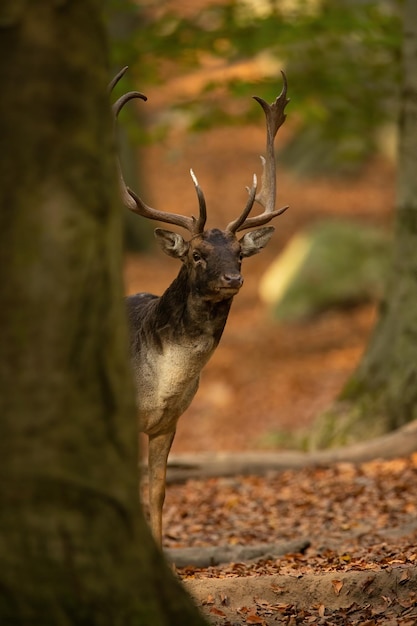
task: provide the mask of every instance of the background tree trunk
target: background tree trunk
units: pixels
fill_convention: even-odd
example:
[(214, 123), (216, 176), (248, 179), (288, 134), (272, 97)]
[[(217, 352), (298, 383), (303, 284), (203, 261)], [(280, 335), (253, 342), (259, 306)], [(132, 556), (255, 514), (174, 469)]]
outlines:
[(320, 419), (317, 429), (316, 444), (322, 446), (334, 443), (346, 443), (353, 439), (368, 438), (396, 428), (417, 418), (417, 306), (416, 287), (417, 265), (417, 40), (417, 3), (413, 0), (405, 0), (404, 11), (403, 68), (399, 135), (397, 199), (397, 210), (392, 265), (385, 298), (381, 306), (379, 319), (371, 341), (359, 367), (348, 383), (334, 409)]
[(0, 479), (0, 624), (84, 625), (203, 624), (203, 620), (155, 548), (137, 502), (137, 462), (135, 412), (128, 359), (121, 278), (121, 211), (117, 197), (112, 132), (106, 86), (108, 81), (106, 40), (97, 0), (19, 2), (7, 0), (0, 6), (0, 130), (2, 154), (0, 161), (1, 212), (0, 217), (0, 451), (2, 469)]

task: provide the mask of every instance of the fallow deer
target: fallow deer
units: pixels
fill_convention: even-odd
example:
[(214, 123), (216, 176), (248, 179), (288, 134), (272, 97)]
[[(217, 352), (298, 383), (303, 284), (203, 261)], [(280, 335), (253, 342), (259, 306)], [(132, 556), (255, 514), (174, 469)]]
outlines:
[[(157, 210), (146, 205), (142, 199), (126, 185), (119, 165), (120, 184), (123, 201), (127, 208), (143, 217), (183, 228), (191, 234), (188, 240), (178, 233), (159, 228), (155, 230), (156, 239), (165, 253), (181, 261), (181, 268), (176, 278), (160, 297), (144, 292), (126, 298), (131, 340), (131, 358), (136, 386), (139, 427), (149, 438), (148, 459), (150, 523), (155, 540), (161, 547), (162, 539), (162, 509), (164, 504), (167, 459), (175, 434), (178, 419), (190, 404), (197, 390), (201, 371), (215, 350), (221, 338), (232, 302), (242, 285), (241, 262), (243, 258), (259, 253), (271, 238), (274, 228), (264, 225), (283, 213), (288, 207), (275, 210), (276, 184), (276, 169), (274, 147), (275, 136), (286, 117), (284, 110), (288, 102), (286, 77), (283, 72), (283, 90), (271, 106), (255, 95), (265, 114), (267, 135), (266, 159), (262, 157), (263, 172), (261, 189), (257, 193), (257, 179), (254, 175), (247, 203), (241, 215), (222, 230), (217, 228), (206, 230), (206, 205), (204, 195), (192, 170), (191, 174), (199, 202), (199, 218), (190, 217)], [(121, 96), (113, 105), (115, 120), (126, 103), (133, 98), (147, 99), (141, 93), (133, 91)], [(255, 201), (263, 207), (263, 212), (253, 217), (249, 216)], [(112, 80), (111, 89), (125, 73), (125, 68)], [(257, 228), (237, 239), (237, 232)]]

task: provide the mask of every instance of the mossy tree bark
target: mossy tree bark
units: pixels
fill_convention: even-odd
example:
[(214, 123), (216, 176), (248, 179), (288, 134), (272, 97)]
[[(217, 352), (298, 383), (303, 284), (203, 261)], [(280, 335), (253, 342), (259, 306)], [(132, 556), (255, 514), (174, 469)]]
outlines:
[(417, 3), (413, 0), (406, 0), (404, 6), (403, 72), (401, 98), (401, 115), (399, 123), (399, 143), (396, 224), (391, 269), (387, 284), (386, 296), (380, 308), (379, 319), (367, 350), (357, 370), (348, 382), (336, 406), (319, 419), (314, 437), (316, 445), (343, 444), (353, 440), (372, 437), (397, 428), (417, 418), (417, 208)]
[(0, 467), (0, 623), (8, 626), (36, 624), (48, 625), (131, 625), (204, 624), (203, 620), (153, 544), (137, 501), (137, 464), (135, 412), (128, 360), (121, 277), (121, 211), (117, 196), (112, 134), (107, 91), (106, 42), (98, 0), (3, 0), (0, 9), (0, 129), (2, 156), (0, 160)]

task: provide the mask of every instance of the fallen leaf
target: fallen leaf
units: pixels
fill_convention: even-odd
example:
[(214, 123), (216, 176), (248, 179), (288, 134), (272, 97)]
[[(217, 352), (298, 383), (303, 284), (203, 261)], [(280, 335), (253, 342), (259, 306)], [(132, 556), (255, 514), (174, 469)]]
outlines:
[(240, 606), (237, 610), (237, 614), (238, 613), (242, 615), (245, 615), (249, 613), (250, 613), (251, 609), (245, 606), (241, 607)]
[(229, 604), (229, 598), (226, 594), (220, 593), (220, 601), (223, 606), (228, 606)]
[(212, 605), (216, 602), (215, 601), (214, 597), (210, 594), (209, 594), (206, 599), (201, 603), (204, 605)]
[(362, 583), (361, 587), (363, 589), (361, 590), (365, 592), (370, 585), (374, 582), (375, 578), (375, 576), (370, 576), (366, 578), (366, 580)]
[(209, 612), (215, 615), (222, 617), (226, 617), (226, 614), (221, 610), (214, 606), (209, 609)]
[(399, 584), (404, 584), (410, 580), (410, 575), (408, 570), (405, 570), (401, 575), (399, 580)]
[(266, 623), (264, 619), (260, 616), (259, 616), (255, 613), (251, 613), (247, 615), (246, 619), (246, 623), (250, 624), (254, 624), (262, 626)]
[(335, 579), (332, 580), (332, 585), (335, 593), (338, 597), (343, 586), (343, 581)]

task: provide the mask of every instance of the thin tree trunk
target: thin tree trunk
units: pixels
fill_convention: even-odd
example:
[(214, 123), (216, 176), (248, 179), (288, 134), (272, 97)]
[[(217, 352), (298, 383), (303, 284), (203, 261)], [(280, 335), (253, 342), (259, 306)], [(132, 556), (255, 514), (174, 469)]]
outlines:
[(106, 40), (100, 17), (100, 3), (94, 0), (20, 2), (3, 0), (0, 10), (0, 129), (2, 156), (0, 160), (0, 467), (0, 623), (6, 625), (124, 625), (200, 624), (205, 623), (155, 548), (137, 502), (137, 441), (132, 383), (128, 362), (121, 279), (121, 211), (117, 197), (112, 132), (107, 93)]
[(391, 270), (384, 301), (381, 306), (379, 319), (371, 341), (357, 371), (353, 374), (335, 407), (319, 420), (315, 435), (315, 445), (340, 444), (371, 437), (397, 428), (417, 418), (417, 292), (416, 288), (417, 266), (417, 3), (413, 0), (406, 0), (404, 7), (403, 72), (401, 99), (401, 115), (399, 123), (399, 141), (396, 225)]

